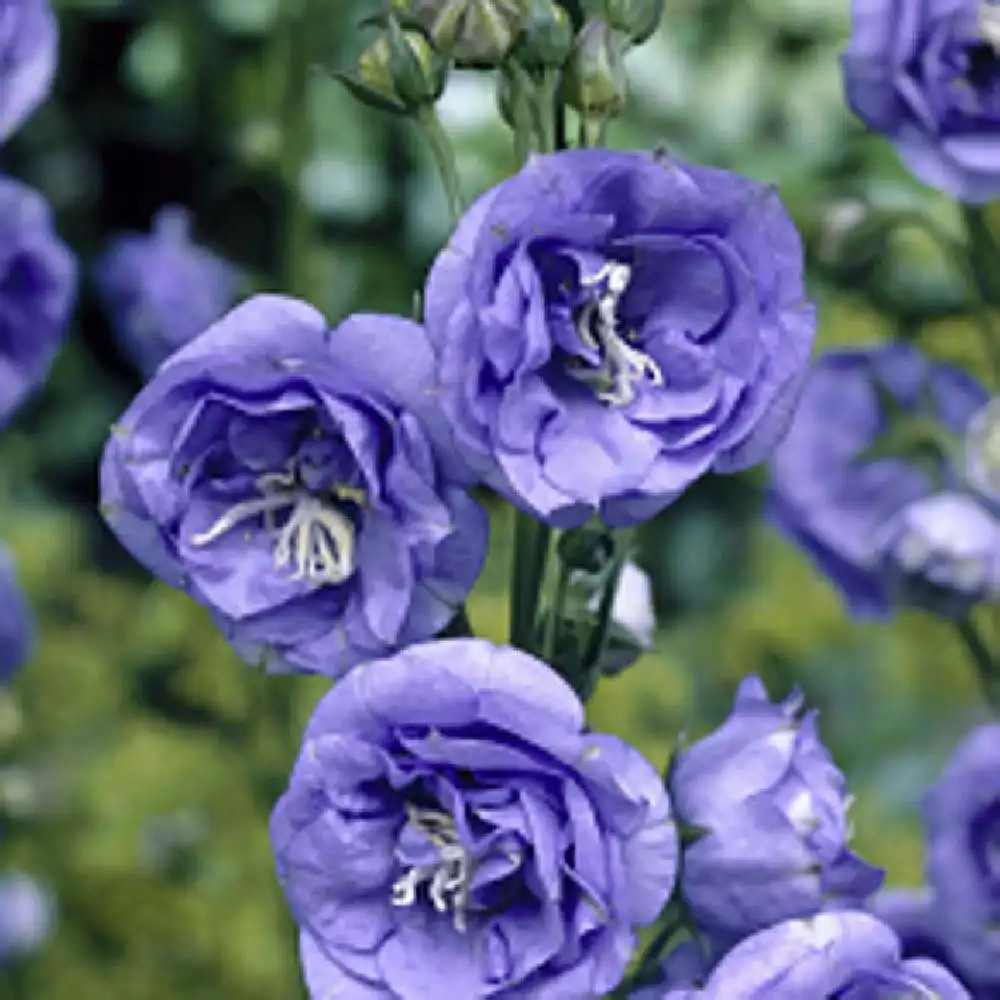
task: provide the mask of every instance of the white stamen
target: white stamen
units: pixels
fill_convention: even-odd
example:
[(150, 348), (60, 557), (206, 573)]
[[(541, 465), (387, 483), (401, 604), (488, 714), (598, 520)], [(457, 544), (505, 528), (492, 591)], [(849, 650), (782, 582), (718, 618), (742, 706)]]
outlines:
[[(602, 366), (597, 372), (575, 371), (576, 376), (587, 382), (611, 380), (613, 386), (598, 393), (598, 399), (613, 406), (625, 406), (632, 402), (636, 394), (633, 383), (645, 377), (655, 386), (663, 385), (663, 376), (659, 365), (647, 354), (625, 342), (618, 330), (618, 304), (628, 285), (632, 271), (628, 265), (616, 262), (608, 262), (594, 274), (580, 279), (583, 287), (599, 285), (606, 280), (607, 290), (594, 301), (587, 302), (582, 308), (577, 319), (577, 331), (586, 346), (600, 354)], [(596, 338), (590, 328), (595, 312), (596, 316)]]
[(808, 790), (802, 789), (788, 804), (786, 813), (794, 828), (801, 834), (805, 835), (816, 829), (819, 825), (819, 821), (815, 813), (813, 800), (812, 796)]
[(391, 901), (393, 906), (411, 906), (416, 900), (418, 886), (429, 882), (428, 896), (436, 911), (442, 914), (452, 910), (454, 928), (462, 934), (467, 928), (467, 911), (469, 886), (474, 870), (471, 856), (461, 843), (453, 818), (446, 813), (407, 805), (407, 809), (410, 825), (424, 835), (439, 851), (440, 861), (435, 865), (415, 866), (401, 876), (393, 885)]
[[(354, 524), (344, 513), (304, 488), (292, 472), (263, 474), (254, 483), (261, 496), (240, 502), (232, 506), (206, 531), (192, 537), (191, 543), (198, 548), (210, 544), (248, 519), (263, 517), (265, 530), (275, 540), (273, 563), (276, 569), (293, 568), (292, 579), (307, 579), (312, 586), (343, 583), (354, 572)], [(277, 513), (288, 510), (287, 520), (279, 527)]]
[(978, 8), (978, 25), (980, 34), (984, 42), (1000, 55), (1000, 5), (993, 0), (980, 0)]

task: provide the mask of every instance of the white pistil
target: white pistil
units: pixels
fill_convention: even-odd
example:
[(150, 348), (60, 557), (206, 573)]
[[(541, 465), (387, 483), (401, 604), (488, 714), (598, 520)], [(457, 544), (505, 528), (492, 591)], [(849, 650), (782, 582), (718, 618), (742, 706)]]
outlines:
[(461, 843), (453, 818), (447, 813), (423, 809), (408, 805), (407, 810), (410, 825), (425, 836), (438, 851), (440, 859), (436, 865), (416, 865), (401, 876), (392, 886), (391, 905), (403, 907), (412, 905), (416, 900), (418, 886), (429, 882), (428, 897), (438, 913), (452, 911), (454, 928), (462, 934), (467, 928), (466, 914), (468, 901), (469, 884), (473, 873), (472, 857)]
[[(303, 487), (293, 472), (271, 473), (260, 476), (254, 483), (261, 496), (235, 503), (207, 530), (192, 537), (191, 543), (198, 547), (207, 546), (247, 520), (263, 516), (266, 533), (275, 540), (273, 562), (276, 569), (293, 568), (292, 579), (306, 579), (313, 586), (342, 583), (354, 572), (354, 526), (351, 520), (332, 503), (327, 503)], [(287, 518), (279, 527), (277, 514), (288, 510)], [(341, 496), (335, 489), (332, 495)], [(337, 488), (346, 493), (346, 487)]]
[(994, 0), (980, 0), (978, 7), (978, 25), (980, 34), (984, 42), (992, 48), (996, 53), (1000, 54), (1000, 5)]
[[(583, 306), (577, 320), (577, 331), (585, 345), (600, 354), (602, 366), (596, 373), (577, 372), (584, 381), (610, 379), (612, 387), (599, 392), (597, 398), (613, 406), (626, 406), (635, 398), (634, 382), (647, 377), (653, 386), (663, 385), (663, 376), (659, 365), (647, 354), (627, 343), (618, 331), (618, 306), (632, 276), (629, 265), (609, 261), (593, 275), (580, 280), (584, 288), (596, 286), (606, 281), (607, 288), (605, 292)], [(596, 329), (596, 336), (591, 330), (592, 321)]]

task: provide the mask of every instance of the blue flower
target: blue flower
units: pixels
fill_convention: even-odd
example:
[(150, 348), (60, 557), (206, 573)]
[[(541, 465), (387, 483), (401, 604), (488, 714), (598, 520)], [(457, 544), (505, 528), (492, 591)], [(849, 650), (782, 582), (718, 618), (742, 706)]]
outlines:
[(219, 319), (233, 303), (237, 295), (240, 279), (239, 271), (227, 261), (192, 241), (190, 234), (190, 215), (180, 206), (166, 206), (156, 215), (150, 235), (130, 234), (118, 237), (101, 257), (95, 269), (95, 282), (111, 314), (114, 329), (120, 341), (145, 375), (149, 376), (164, 359)]
[(33, 642), (34, 629), (32, 617), (26, 600), (19, 586), (13, 559), (5, 547), (0, 544), (0, 684), (6, 683), (28, 660)]
[(33, 879), (17, 872), (0, 875), (0, 967), (13, 960), (26, 957), (37, 951), (50, 936), (55, 918), (55, 905), (51, 894)]
[(903, 997), (933, 997), (942, 1000), (970, 1000), (968, 991), (945, 969), (930, 959), (901, 959), (899, 941), (890, 928), (866, 912), (842, 911), (782, 922), (743, 940), (717, 964), (703, 990), (675, 990), (664, 993), (661, 1000), (814, 1000), (854, 997), (866, 1000), (899, 1000)]
[(846, 95), (853, 110), (872, 130), (884, 134), (896, 147), (907, 167), (922, 181), (969, 203), (986, 202), (1000, 194), (1000, 54), (1000, 8), (991, 0), (852, 0), (852, 37), (843, 58)]
[[(828, 353), (815, 364), (807, 380), (790, 431), (776, 450), (771, 464), (770, 517), (777, 527), (801, 546), (842, 593), (853, 615), (884, 617), (898, 600), (914, 598), (916, 577), (925, 580), (924, 595), (932, 585), (954, 583), (956, 600), (978, 592), (953, 559), (973, 550), (977, 553), (977, 579), (987, 580), (980, 592), (989, 592), (991, 534), (980, 517), (974, 539), (967, 535), (953, 552), (940, 550), (942, 515), (954, 510), (953, 501), (926, 500), (939, 491), (967, 491), (956, 446), (974, 415), (980, 412), (989, 395), (972, 377), (949, 365), (930, 362), (912, 346), (898, 344)], [(902, 456), (876, 455), (872, 448), (898, 421), (922, 421), (956, 442), (945, 448), (934, 474)], [(915, 535), (924, 543), (921, 560), (909, 559), (901, 539)], [(907, 589), (893, 593), (901, 575), (906, 577)]]
[(58, 52), (58, 26), (48, 0), (0, 0), (0, 144), (24, 122), (48, 94), (55, 74)]
[(45, 378), (60, 344), (74, 303), (76, 287), (76, 264), (71, 252), (54, 233), (49, 206), (39, 194), (17, 181), (0, 174), (0, 429), (8, 422), (16, 408)]
[(633, 928), (653, 922), (675, 886), (678, 841), (663, 783), (650, 763), (616, 737), (585, 731), (584, 708), (569, 687), (548, 666), (520, 651), (472, 639), (429, 642), (356, 669), (318, 704), (287, 791), (274, 810), (270, 827), (278, 871), (301, 936), (301, 954), (310, 994), (315, 1000), (340, 995), (358, 1000), (426, 1000), (444, 991), (461, 1000), (593, 1000), (617, 985), (636, 944)]
[(850, 830), (846, 815), (849, 804), (844, 779), (817, 735), (815, 712), (801, 716), (801, 700), (796, 694), (778, 705), (771, 702), (759, 678), (749, 677), (740, 684), (732, 713), (719, 729), (678, 754), (671, 772), (670, 789), (678, 821), (694, 831), (694, 839), (684, 850), (681, 882), (683, 894), (696, 921), (715, 941), (728, 943), (784, 919), (816, 913), (831, 899), (859, 902), (880, 887), (882, 871), (866, 864), (848, 849)]
[(318, 312), (296, 300), (264, 295), (247, 301), (167, 360), (133, 402), (107, 442), (101, 469), (102, 510), (122, 543), (152, 571), (208, 607), (231, 642), (245, 658), (267, 669), (340, 674), (358, 662), (435, 635), (455, 613), (479, 574), (489, 528), (484, 514), (457, 482), (466, 473), (447, 452), (447, 432), (434, 406), (431, 353), (419, 326), (395, 317), (358, 314), (331, 331)]
[(960, 746), (925, 799), (925, 815), (927, 834), (927, 882), (933, 891), (941, 938), (953, 959), (955, 967), (971, 981), (981, 982), (1000, 990), (1000, 723), (977, 728)]
[(881, 529), (876, 546), (881, 555), (881, 569), (899, 599), (951, 618), (962, 617), (976, 603), (1000, 596), (1000, 520), (968, 494), (943, 492), (908, 503)]
[(439, 358), (442, 404), (455, 427), (457, 445), (482, 479), (521, 508), (558, 527), (576, 526), (598, 511), (608, 524), (636, 524), (651, 517), (707, 471), (730, 472), (761, 462), (787, 428), (813, 339), (815, 313), (804, 294), (800, 237), (774, 191), (722, 170), (690, 167), (656, 156), (593, 149), (533, 157), (520, 173), (486, 193), (470, 208), (431, 270), (425, 292), (426, 324)]

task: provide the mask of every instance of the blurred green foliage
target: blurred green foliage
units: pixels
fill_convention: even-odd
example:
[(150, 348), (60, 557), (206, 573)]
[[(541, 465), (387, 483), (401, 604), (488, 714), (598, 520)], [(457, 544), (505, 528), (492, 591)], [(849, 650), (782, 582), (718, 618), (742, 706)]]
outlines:
[[(303, 723), (325, 684), (312, 678), (263, 678), (237, 661), (200, 607), (139, 572), (96, 520), (96, 463), (108, 426), (140, 384), (115, 346), (85, 284), (78, 319), (49, 385), (0, 440), (0, 537), (13, 547), (38, 618), (41, 638), (33, 662), (0, 698), (0, 867), (20, 867), (46, 880), (59, 894), (58, 930), (42, 954), (7, 978), (16, 995), (37, 1000), (261, 999), (301, 996), (292, 928), (273, 875), (265, 818), (287, 774)], [(919, 797), (964, 729), (981, 714), (973, 673), (945, 625), (916, 614), (903, 614), (889, 627), (851, 624), (831, 588), (759, 519), (760, 474), (707, 482), (643, 531), (642, 561), (654, 576), (661, 622), (656, 650), (619, 678), (603, 683), (589, 710), (594, 727), (623, 734), (657, 763), (665, 762), (681, 733), (696, 736), (721, 720), (740, 677), (759, 672), (777, 696), (799, 683), (822, 712), (821, 728), (856, 792), (857, 849), (889, 869), (891, 882), (917, 882), (921, 875)], [(0, 165), (46, 191), (85, 266), (114, 230), (144, 227), (163, 201), (180, 200), (195, 209), (200, 235), (251, 271), (253, 287), (277, 289), (281, 65), (272, 36), (282, 0), (60, 0), (64, 57), (57, 95), (0, 155)], [(681, 157), (726, 166), (776, 184), (803, 229), (821, 314), (820, 346), (916, 335), (935, 354), (976, 367), (982, 364), (973, 328), (960, 313), (960, 286), (927, 240), (912, 232), (894, 240), (878, 265), (847, 285), (821, 259), (824, 205), (845, 194), (869, 196), (886, 205), (923, 208), (949, 228), (958, 223), (951, 205), (907, 179), (888, 146), (863, 134), (842, 103), (837, 56), (847, 32), (847, 0), (672, 0), (659, 34), (628, 57), (633, 103), (609, 134), (613, 146), (665, 146)], [(364, 308), (410, 312), (427, 263), (447, 235), (447, 211), (429, 156), (405, 124), (363, 108), (321, 72), (311, 86), (315, 152), (300, 178), (322, 237), (310, 263), (316, 303), (333, 319)], [(465, 191), (477, 192), (515, 168), (510, 138), (496, 115), (491, 77), (457, 72), (450, 81), (440, 112), (456, 143)], [(503, 640), (509, 511), (492, 504), (495, 531), (490, 561), (471, 603), (472, 621), (482, 635)], [(330, 67), (347, 68), (366, 38), (351, 27), (369, 5), (329, 0), (337, 29), (323, 42)]]

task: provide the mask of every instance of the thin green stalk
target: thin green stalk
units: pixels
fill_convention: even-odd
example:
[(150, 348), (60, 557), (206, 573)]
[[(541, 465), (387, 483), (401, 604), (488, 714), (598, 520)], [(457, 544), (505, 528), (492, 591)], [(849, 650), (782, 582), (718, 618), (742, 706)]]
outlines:
[(561, 74), (559, 70), (548, 69), (544, 72), (536, 83), (535, 102), (537, 112), (537, 125), (540, 151), (544, 153), (554, 152), (558, 147), (558, 111), (557, 102), (560, 92)]
[(555, 590), (552, 601), (550, 603), (542, 652), (542, 658), (550, 664), (554, 661), (558, 648), (560, 633), (560, 626), (565, 608), (569, 587), (571, 569), (560, 559), (558, 567)]
[(529, 652), (534, 652), (535, 628), (552, 530), (522, 511), (516, 511), (511, 572), (510, 605), (510, 644)]
[(317, 32), (313, 20), (321, 6), (314, 0), (302, 0), (287, 5), (281, 25), (281, 39), (285, 87), (281, 108), (281, 122), (283, 135), (280, 165), (285, 194), (282, 247), (281, 278), (282, 292), (309, 298), (312, 291), (310, 250), (313, 233), (312, 219), (302, 194), (301, 178), (304, 167), (312, 151), (313, 142), (310, 93), (311, 68)]
[(956, 629), (977, 672), (985, 699), (994, 713), (1000, 714), (1000, 663), (994, 658), (981, 634), (969, 617), (956, 622)]
[(611, 615), (614, 599), (621, 573), (628, 555), (631, 539), (631, 532), (627, 531), (615, 532), (615, 551), (601, 595), (596, 617), (596, 624), (588, 640), (583, 660), (583, 667), (588, 671), (595, 670), (603, 654), (611, 628)]
[(970, 299), (970, 307), (975, 319), (996, 381), (1000, 385), (1000, 342), (988, 304), (988, 297), (972, 257), (961, 242), (957, 241), (942, 227), (932, 219), (918, 212), (908, 211), (896, 211), (885, 214), (885, 221), (898, 228), (909, 227), (921, 229), (934, 241), (958, 274)]
[(438, 117), (433, 105), (422, 105), (416, 116), (416, 121), (431, 151), (444, 188), (453, 222), (457, 222), (461, 217), (464, 207), (454, 148)]

